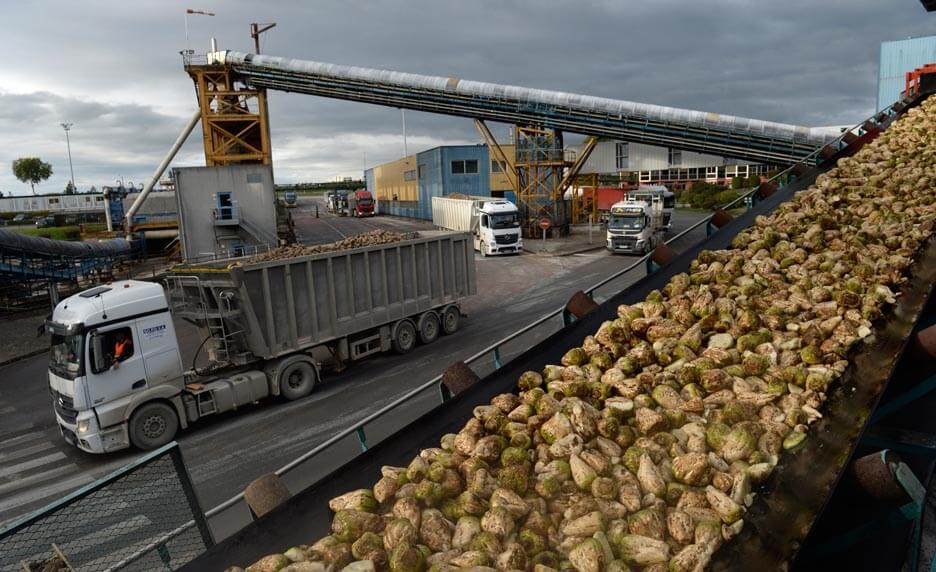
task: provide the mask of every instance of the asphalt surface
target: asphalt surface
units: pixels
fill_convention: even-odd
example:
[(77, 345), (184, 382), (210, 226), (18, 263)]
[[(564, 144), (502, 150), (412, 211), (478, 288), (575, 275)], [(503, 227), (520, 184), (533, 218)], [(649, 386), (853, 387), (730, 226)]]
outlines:
[[(178, 438), (202, 508), (207, 510), (243, 490), (255, 478), (278, 468), (441, 373), (450, 362), (462, 360), (563, 305), (572, 293), (592, 285), (635, 262), (637, 257), (614, 255), (598, 250), (560, 258), (534, 255), (476, 258), (478, 293), (462, 306), (467, 315), (456, 334), (442, 337), (430, 346), (420, 346), (408, 355), (382, 354), (353, 365), (341, 373), (325, 372), (323, 381), (309, 397), (293, 402), (270, 399), (259, 405), (200, 421)], [(99, 456), (86, 454), (66, 444), (59, 435), (49, 398), (46, 374), (47, 353), (0, 368), (0, 523), (29, 512), (136, 459), (141, 453), (133, 450)], [(293, 211), (300, 240), (308, 243), (329, 242), (348, 235), (380, 228), (402, 231), (432, 228), (428, 223), (383, 217), (363, 219), (329, 216), (320, 203), (317, 219), (314, 199), (300, 197), (300, 206)], [(294, 493), (361, 450), (356, 438), (347, 438), (338, 448), (289, 473), (284, 479)], [(408, 420), (438, 403), (438, 394), (427, 391), (408, 405), (368, 427), (367, 437), (370, 444), (406, 424)], [(504, 347), (501, 358), (507, 360), (560, 327), (555, 319)], [(179, 325), (180, 346), (187, 366), (199, 341), (193, 328)], [(599, 292), (606, 296), (645, 275), (640, 266)], [(701, 213), (677, 213), (674, 217), (674, 235), (702, 217)], [(476, 369), (482, 376), (494, 366), (492, 356), (478, 362)], [(673, 246), (703, 239), (704, 226)]]

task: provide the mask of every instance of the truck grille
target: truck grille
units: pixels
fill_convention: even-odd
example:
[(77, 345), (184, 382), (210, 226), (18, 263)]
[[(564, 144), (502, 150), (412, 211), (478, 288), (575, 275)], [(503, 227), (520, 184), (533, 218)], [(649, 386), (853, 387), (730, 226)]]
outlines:
[(64, 420), (70, 423), (74, 423), (77, 417), (77, 410), (74, 409), (73, 399), (54, 390), (50, 390), (55, 410)]
[(519, 235), (517, 234), (508, 234), (504, 235), (495, 235), (495, 243), (500, 245), (513, 244), (517, 242)]

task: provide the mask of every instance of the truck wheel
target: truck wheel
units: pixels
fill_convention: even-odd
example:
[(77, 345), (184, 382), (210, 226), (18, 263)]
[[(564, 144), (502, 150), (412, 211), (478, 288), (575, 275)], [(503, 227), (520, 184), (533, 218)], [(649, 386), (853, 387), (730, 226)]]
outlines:
[(395, 352), (399, 354), (404, 354), (409, 352), (415, 347), (416, 341), (416, 329), (411, 320), (403, 320), (396, 325), (392, 344)]
[(447, 335), (453, 334), (459, 328), (461, 315), (459, 308), (455, 306), (449, 306), (442, 312), (441, 319), (441, 325), (443, 333)]
[(179, 424), (177, 414), (171, 406), (163, 402), (150, 402), (139, 407), (131, 416), (129, 426), (129, 434), (131, 442), (137, 448), (147, 450), (158, 448), (170, 442), (175, 437)]
[(485, 245), (483, 241), (479, 243), (480, 247), (480, 254), (482, 258), (486, 258), (487, 256)]
[(281, 395), (291, 401), (304, 397), (310, 394), (313, 390), (317, 380), (316, 369), (310, 361), (304, 358), (299, 357), (282, 365), (279, 371), (278, 383)]
[(430, 311), (423, 314), (419, 322), (419, 339), (422, 344), (429, 344), (433, 342), (438, 338), (440, 329), (440, 323), (439, 319), (435, 313)]

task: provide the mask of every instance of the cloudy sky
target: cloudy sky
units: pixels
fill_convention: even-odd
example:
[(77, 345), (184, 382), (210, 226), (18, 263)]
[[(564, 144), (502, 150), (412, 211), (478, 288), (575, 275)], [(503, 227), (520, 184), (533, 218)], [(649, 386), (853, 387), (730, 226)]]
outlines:
[[(252, 51), (249, 22), (278, 22), (278, 26), (263, 37), (262, 52), (274, 55), (527, 86), (690, 108), (804, 125), (852, 124), (874, 112), (880, 41), (936, 33), (936, 14), (926, 14), (917, 0), (705, 0), (575, 0), (371, 0), (248, 1), (244, 0), (86, 0), (0, 0), (0, 53), (0, 192), (26, 195), (30, 188), (14, 179), (10, 166), (15, 157), (38, 156), (53, 165), (54, 176), (36, 188), (40, 192), (60, 192), (70, 177), (62, 121), (73, 122), (70, 140), (78, 189), (111, 184), (117, 179), (143, 184), (195, 109), (194, 85), (183, 70), (179, 51), (187, 47), (183, 15), (186, 7), (216, 12), (216, 17), (189, 16), (190, 47), (203, 53), (214, 36), (222, 49)], [(399, 110), (272, 92), (270, 110), (276, 182), (323, 181), (339, 176), (360, 176), (362, 168), (401, 157), (403, 150)], [(410, 112), (406, 117), (410, 152), (445, 143), (480, 142), (471, 121)], [(174, 164), (204, 165), (199, 133), (194, 133)], [(495, 126), (495, 135), (505, 137), (507, 127)]]

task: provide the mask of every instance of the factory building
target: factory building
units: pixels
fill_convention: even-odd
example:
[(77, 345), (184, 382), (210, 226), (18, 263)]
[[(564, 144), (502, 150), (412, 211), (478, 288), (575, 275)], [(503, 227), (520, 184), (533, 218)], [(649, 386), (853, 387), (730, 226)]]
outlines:
[(906, 73), (926, 65), (936, 63), (936, 36), (925, 36), (893, 41), (881, 42), (877, 98), (877, 110), (879, 111), (889, 106), (901, 98), (901, 93), (905, 89)]
[[(662, 184), (676, 189), (684, 187), (695, 181), (702, 181), (725, 184), (735, 177), (747, 177), (765, 174), (771, 166), (711, 155), (639, 143), (604, 140), (597, 144), (581, 170), (581, 175), (619, 175), (622, 179), (644, 184)], [(581, 153), (583, 145), (572, 147), (576, 154)]]
[[(477, 196), (495, 196), (516, 200), (508, 167), (493, 159), (486, 145), (456, 145), (437, 147), (365, 170), (366, 187), (376, 198), (380, 213), (428, 220), (431, 219), (431, 197), (458, 194)], [(508, 160), (512, 162), (515, 152), (513, 146), (505, 144), (502, 148)]]

